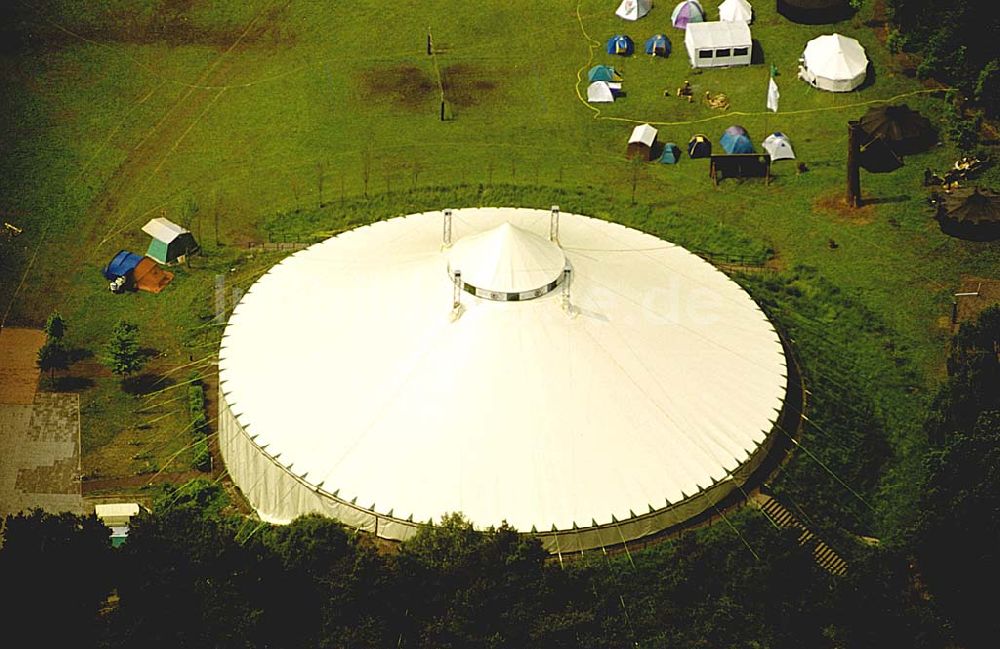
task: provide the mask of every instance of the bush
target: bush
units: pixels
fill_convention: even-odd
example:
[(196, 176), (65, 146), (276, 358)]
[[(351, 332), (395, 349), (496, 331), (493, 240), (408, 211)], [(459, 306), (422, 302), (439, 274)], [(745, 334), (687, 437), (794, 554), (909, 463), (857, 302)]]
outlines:
[(189, 412), (191, 419), (190, 427), (195, 440), (193, 458), (191, 464), (193, 468), (203, 471), (210, 471), (212, 464), (211, 454), (207, 439), (209, 426), (203, 385), (196, 374), (192, 379), (188, 389), (189, 403)]

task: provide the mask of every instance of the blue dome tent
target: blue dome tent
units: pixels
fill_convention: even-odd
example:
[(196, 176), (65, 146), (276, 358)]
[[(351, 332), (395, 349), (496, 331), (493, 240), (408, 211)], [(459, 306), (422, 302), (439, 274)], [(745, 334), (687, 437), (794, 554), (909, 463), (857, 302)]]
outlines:
[(650, 55), (666, 57), (670, 54), (672, 49), (670, 40), (663, 34), (656, 34), (645, 41), (645, 53)]
[(608, 54), (624, 56), (631, 56), (634, 50), (634, 43), (628, 36), (619, 34), (612, 37), (607, 41), (606, 50)]
[(720, 140), (720, 144), (727, 154), (748, 154), (755, 153), (746, 129), (741, 126), (735, 125), (726, 129)]

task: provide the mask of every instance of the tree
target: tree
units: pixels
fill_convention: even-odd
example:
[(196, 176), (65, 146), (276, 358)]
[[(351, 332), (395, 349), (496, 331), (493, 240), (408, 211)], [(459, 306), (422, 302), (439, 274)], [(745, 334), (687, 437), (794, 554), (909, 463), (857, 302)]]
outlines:
[(38, 352), (36, 363), (40, 370), (49, 372), (49, 376), (50, 382), (54, 381), (54, 374), (55, 370), (64, 370), (68, 368), (69, 364), (69, 355), (62, 342), (59, 338), (55, 338), (49, 337)]
[(68, 513), (50, 514), (37, 509), (30, 512), (11, 516), (6, 519), (3, 544), (0, 550), (0, 583), (13, 589), (4, 600), (4, 619), (25, 629), (31, 629), (32, 640), (42, 647), (71, 646), (97, 646), (97, 638), (100, 632), (98, 612), (112, 588), (112, 553), (109, 530), (93, 516), (81, 517)]
[(45, 325), (44, 330), (48, 338), (52, 339), (61, 340), (64, 335), (66, 327), (65, 321), (58, 312), (54, 312), (49, 315)]
[(141, 369), (145, 364), (146, 360), (139, 347), (138, 338), (138, 325), (123, 320), (118, 322), (114, 328), (103, 359), (105, 364), (110, 368), (112, 372), (125, 378)]

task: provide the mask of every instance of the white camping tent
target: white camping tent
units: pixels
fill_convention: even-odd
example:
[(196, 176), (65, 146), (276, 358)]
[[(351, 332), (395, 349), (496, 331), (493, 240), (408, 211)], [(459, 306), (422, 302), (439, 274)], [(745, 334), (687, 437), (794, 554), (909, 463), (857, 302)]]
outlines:
[(806, 46), (800, 63), (798, 77), (818, 88), (834, 92), (846, 92), (855, 89), (865, 80), (867, 73), (868, 59), (863, 48), (857, 40), (834, 33), (829, 35), (823, 35), (809, 41)]
[(795, 155), (789, 140), (787, 136), (780, 132), (774, 132), (766, 137), (761, 145), (770, 156), (772, 161), (784, 159), (795, 159)]
[(587, 92), (587, 101), (590, 103), (605, 103), (614, 102), (614, 95), (608, 82), (600, 81), (596, 81), (588, 85)]
[(686, 29), (685, 42), (691, 66), (695, 68), (716, 67), (739, 65), (750, 65), (752, 44), (750, 28), (745, 22), (730, 22), (717, 21), (713, 22), (690, 23)]
[(616, 15), (624, 19), (633, 21), (643, 17), (649, 12), (652, 6), (652, 0), (623, 0), (616, 11)]
[(747, 0), (725, 0), (719, 7), (720, 21), (733, 22), (741, 22), (750, 23), (752, 20), (752, 8), (750, 4)]
[[(460, 511), (479, 529), (505, 521), (524, 534), (535, 530), (545, 549), (564, 553), (617, 544), (655, 533), (712, 507), (744, 484), (776, 438), (789, 376), (781, 341), (767, 317), (742, 288), (710, 264), (681, 247), (615, 223), (546, 209), (473, 208), (415, 214), (359, 227), (284, 258), (247, 291), (228, 319), (219, 357), (219, 442), (228, 472), (263, 520), (282, 524), (316, 511), (386, 539), (406, 539), (447, 512)], [(453, 245), (442, 248), (442, 223), (452, 225)], [(462, 271), (460, 293), (448, 268)]]

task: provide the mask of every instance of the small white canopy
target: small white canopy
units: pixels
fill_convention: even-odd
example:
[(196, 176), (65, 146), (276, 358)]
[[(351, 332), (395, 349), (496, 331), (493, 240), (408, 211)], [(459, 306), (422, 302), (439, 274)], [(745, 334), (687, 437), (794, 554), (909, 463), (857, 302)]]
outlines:
[(652, 148), (658, 133), (657, 129), (648, 124), (641, 124), (634, 128), (628, 142), (629, 144), (640, 143)]
[(588, 86), (587, 91), (587, 101), (590, 103), (607, 103), (614, 102), (614, 95), (608, 82), (600, 81), (595, 81)]
[(691, 66), (695, 68), (712, 67), (720, 67), (736, 65), (750, 65), (751, 61), (752, 40), (749, 26), (744, 22), (732, 22), (714, 21), (712, 22), (690, 23), (687, 28), (685, 36), (685, 45), (688, 52)]
[(490, 292), (520, 293), (542, 288), (559, 279), (566, 265), (565, 256), (557, 244), (519, 227), (506, 222), (482, 233), (465, 237), (455, 243), (449, 254), (448, 266), (451, 273), (462, 272), (462, 283)]
[(847, 92), (856, 88), (864, 82), (867, 74), (868, 59), (864, 49), (857, 40), (835, 33), (828, 35), (823, 35), (809, 41), (805, 48), (799, 70), (799, 77), (818, 88), (834, 92)]
[(649, 12), (652, 6), (652, 0), (623, 0), (616, 11), (616, 15), (624, 19), (633, 21), (643, 17)]
[(180, 235), (189, 232), (188, 230), (163, 217), (159, 217), (151, 220), (142, 227), (143, 232), (158, 240), (168, 244)]
[(787, 136), (780, 132), (774, 132), (766, 137), (761, 145), (769, 155), (773, 161), (784, 159), (795, 159), (795, 155), (789, 140)]
[(747, 0), (725, 0), (719, 7), (720, 21), (750, 23), (752, 20), (752, 7)]
[[(95, 514), (104, 524), (117, 530), (121, 528), (127, 528), (131, 517), (138, 515), (140, 510), (139, 504), (135, 503), (112, 503), (110, 504), (101, 504), (95, 505)], [(123, 532), (118, 534), (118, 536), (124, 536)]]

